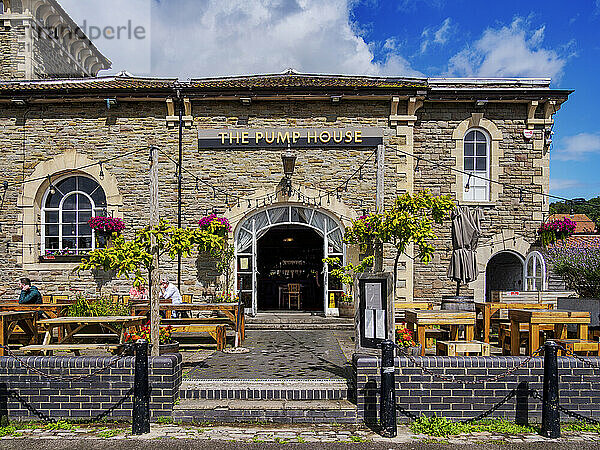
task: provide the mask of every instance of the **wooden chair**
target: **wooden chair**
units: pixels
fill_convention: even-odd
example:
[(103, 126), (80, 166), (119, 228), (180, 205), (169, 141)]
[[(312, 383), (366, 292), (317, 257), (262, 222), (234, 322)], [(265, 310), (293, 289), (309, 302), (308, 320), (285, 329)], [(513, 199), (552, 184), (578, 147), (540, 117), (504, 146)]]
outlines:
[(50, 295), (43, 295), (42, 298), (42, 302), (45, 304), (49, 304), (53, 303), (52, 300), (52, 296)]
[(53, 304), (60, 303), (61, 301), (65, 301), (69, 300), (69, 295), (67, 294), (54, 294), (51, 299), (51, 303), (55, 303)]
[(130, 302), (130, 295), (123, 295), (122, 298), (123, 303), (125, 303), (125, 304)]
[[(575, 339), (558, 339), (554, 341), (569, 351), (574, 354), (581, 354), (585, 356), (600, 356), (600, 342), (596, 341), (585, 340)], [(559, 356), (564, 354), (565, 352), (561, 350), (558, 351)]]
[(457, 354), (490, 356), (490, 344), (479, 341), (440, 341), (438, 340), (436, 344), (437, 356), (457, 356)]
[(300, 310), (301, 308), (301, 285), (298, 283), (288, 283), (288, 307), (290, 310), (295, 303), (297, 309)]
[(182, 302), (185, 303), (192, 303), (193, 295), (191, 294), (182, 294)]
[(113, 304), (117, 304), (120, 303), (121, 297), (121, 296), (117, 294), (113, 294), (109, 296)]

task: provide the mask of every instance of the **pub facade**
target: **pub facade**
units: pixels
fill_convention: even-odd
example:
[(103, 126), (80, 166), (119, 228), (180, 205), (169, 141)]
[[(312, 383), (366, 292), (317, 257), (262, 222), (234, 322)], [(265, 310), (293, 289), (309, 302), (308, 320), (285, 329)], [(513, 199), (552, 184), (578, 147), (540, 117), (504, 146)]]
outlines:
[[(0, 285), (10, 292), (20, 276), (28, 276), (47, 294), (73, 291), (127, 293), (131, 282), (103, 273), (74, 272), (78, 259), (96, 247), (96, 236), (86, 223), (90, 217), (103, 214), (124, 219), (127, 235), (148, 224), (150, 207), (149, 166), (150, 147), (159, 152), (159, 205), (161, 218), (177, 224), (180, 201), (182, 226), (196, 227), (202, 217), (213, 214), (227, 218), (232, 227), (230, 242), (234, 250), (229, 277), (220, 275), (205, 257), (184, 258), (180, 272), (182, 292), (209, 297), (222, 290), (240, 293), (249, 312), (293, 309), (337, 315), (344, 287), (330, 277), (324, 258), (337, 257), (344, 262), (359, 262), (360, 250), (343, 242), (344, 229), (355, 219), (390, 205), (401, 193), (428, 190), (437, 195), (450, 194), (457, 204), (483, 208), (484, 216), (478, 258), (480, 277), (463, 291), (484, 299), (492, 289), (521, 290), (538, 256), (532, 250), (538, 227), (548, 213), (550, 154), (554, 118), (571, 91), (550, 88), (549, 79), (467, 79), (380, 77), (304, 74), (291, 70), (276, 74), (194, 79), (141, 78), (125, 73), (107, 77), (78, 72), (67, 78), (41, 77), (41, 69), (29, 76), (5, 70), (0, 86), (0, 162), (2, 206), (0, 213)], [(451, 253), (450, 222), (437, 227), (436, 254), (428, 265), (415, 260), (411, 251), (401, 257), (395, 292), (397, 300), (438, 300), (456, 287), (445, 275)], [(160, 270), (176, 281), (178, 264), (165, 258)], [(301, 293), (295, 301), (281, 293), (291, 285), (299, 285)], [(393, 251), (384, 248), (385, 269), (393, 268)], [(90, 50), (105, 65), (105, 59)], [(293, 167), (284, 165), (295, 158)]]

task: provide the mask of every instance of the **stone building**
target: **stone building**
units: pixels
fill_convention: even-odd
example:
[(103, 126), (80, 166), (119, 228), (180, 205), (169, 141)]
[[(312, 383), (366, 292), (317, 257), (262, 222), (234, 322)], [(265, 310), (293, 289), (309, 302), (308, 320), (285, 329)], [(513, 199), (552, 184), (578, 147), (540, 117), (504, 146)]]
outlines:
[(55, 0), (0, 0), (0, 79), (38, 79), (64, 77), (87, 77), (96, 76), (99, 71), (110, 68), (110, 61), (102, 54), (98, 50), (82, 31)]
[[(377, 209), (376, 186), (380, 181), (380, 201), (389, 206), (398, 194), (428, 189), (435, 194), (449, 194), (460, 204), (484, 208), (483, 233), (478, 254), (480, 277), (465, 290), (483, 299), (491, 289), (523, 289), (526, 261), (539, 224), (548, 210), (550, 143), (555, 115), (571, 91), (551, 89), (549, 79), (455, 79), (312, 75), (288, 71), (279, 74), (182, 80), (132, 77), (126, 74), (108, 77), (88, 77), (109, 64), (91, 45), (55, 47), (72, 71), (70, 79), (14, 80), (45, 77), (44, 65), (23, 59), (2, 41), (2, 63), (0, 135), (2, 207), (0, 211), (1, 285), (8, 287), (25, 272), (48, 294), (73, 288), (93, 292), (100, 286), (125, 293), (130, 281), (105, 278), (99, 274), (73, 273), (76, 258), (95, 246), (95, 236), (86, 224), (88, 217), (104, 213), (125, 219), (127, 234), (149, 222), (149, 146), (160, 148), (160, 216), (176, 224), (178, 207), (179, 109), (182, 116), (182, 225), (195, 227), (200, 218), (213, 212), (228, 218), (233, 228), (231, 240), (236, 252), (232, 275), (249, 310), (288, 308), (281, 300), (281, 288), (291, 283), (303, 286), (302, 308), (337, 315), (342, 286), (330, 279), (322, 258), (335, 255), (347, 262), (359, 260), (359, 250), (342, 244), (343, 231), (353, 219)], [(428, 266), (413, 260), (410, 253), (401, 259), (396, 295), (399, 300), (435, 300), (453, 292), (454, 284), (445, 277), (451, 251), (450, 223), (437, 228), (436, 255)], [(213, 291), (217, 280), (211, 263), (201, 259), (183, 259), (182, 291), (198, 295)], [(55, 1), (31, 2), (27, 18), (52, 21), (45, 11), (57, 6)], [(294, 151), (297, 164), (289, 182), (284, 174), (281, 154)], [(161, 269), (175, 278), (176, 264), (165, 259)], [(386, 268), (393, 266), (393, 254), (385, 248)], [(4, 33), (12, 33), (14, 21), (6, 19)], [(30, 8), (41, 3), (47, 4), (44, 10)]]

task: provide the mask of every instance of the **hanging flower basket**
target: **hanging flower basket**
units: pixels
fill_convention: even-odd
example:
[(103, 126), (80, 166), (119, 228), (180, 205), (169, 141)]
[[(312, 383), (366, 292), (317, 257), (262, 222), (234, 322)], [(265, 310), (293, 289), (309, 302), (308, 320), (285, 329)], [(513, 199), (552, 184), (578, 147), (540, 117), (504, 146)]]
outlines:
[(103, 248), (110, 247), (113, 234), (115, 233), (118, 235), (124, 230), (125, 226), (122, 220), (118, 218), (99, 216), (93, 217), (87, 222), (91, 229), (95, 231), (96, 239), (96, 248)]
[(202, 218), (198, 223), (200, 229), (225, 238), (227, 237), (228, 233), (232, 231), (231, 225), (227, 219), (223, 217), (218, 217), (214, 214), (210, 215)]
[(563, 240), (572, 235), (576, 227), (576, 223), (566, 217), (560, 220), (556, 220), (542, 224), (538, 230), (539, 241), (542, 246), (545, 247), (558, 241), (559, 240)]

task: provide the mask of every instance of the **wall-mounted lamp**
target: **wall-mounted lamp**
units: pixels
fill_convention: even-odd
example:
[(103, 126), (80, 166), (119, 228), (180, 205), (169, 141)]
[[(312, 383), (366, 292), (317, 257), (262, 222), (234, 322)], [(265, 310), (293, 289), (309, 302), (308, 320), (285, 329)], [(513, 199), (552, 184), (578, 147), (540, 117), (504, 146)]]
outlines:
[(334, 104), (339, 104), (341, 102), (342, 96), (340, 95), (332, 95), (331, 98), (331, 102)]
[(100, 169), (99, 176), (100, 180), (103, 180), (105, 175), (104, 176), (103, 168), (103, 164), (101, 161), (99, 164)]
[(486, 105), (487, 105), (488, 101), (489, 100), (485, 100), (481, 99), (483, 100), (477, 100), (476, 102), (476, 106), (478, 107), (482, 107)]
[(25, 106), (27, 105), (27, 101), (24, 99), (13, 98), (12, 100), (11, 98), (11, 103), (18, 106)]
[(252, 101), (253, 100), (249, 97), (241, 97), (240, 100), (243, 105), (247, 106), (251, 105)]
[(108, 98), (104, 101), (106, 101), (106, 105), (109, 110), (113, 107), (117, 106), (118, 103), (116, 98)]

